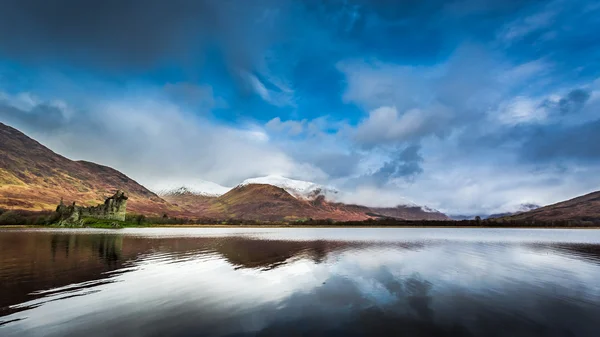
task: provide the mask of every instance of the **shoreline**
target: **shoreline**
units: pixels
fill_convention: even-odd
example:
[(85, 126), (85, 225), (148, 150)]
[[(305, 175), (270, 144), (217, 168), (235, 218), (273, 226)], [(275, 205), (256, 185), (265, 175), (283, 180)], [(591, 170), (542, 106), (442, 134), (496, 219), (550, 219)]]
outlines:
[(458, 226), (454, 225), (444, 226), (423, 226), (381, 225), (336, 225), (271, 225), (267, 224), (263, 225), (234, 225), (212, 224), (187, 224), (183, 225), (159, 224), (158, 225), (136, 226), (128, 226), (112, 228), (108, 227), (96, 227), (92, 226), (84, 227), (67, 227), (47, 226), (25, 225), (12, 225), (0, 226), (0, 229), (88, 229), (92, 228), (101, 229), (114, 229), (116, 230), (128, 228), (239, 228), (321, 228), (325, 229), (338, 228), (348, 229), (349, 228), (374, 228), (378, 229), (389, 228), (418, 228), (422, 229), (426, 228), (437, 229), (444, 228), (463, 229), (592, 229), (599, 230), (600, 226), (575, 226), (571, 227), (561, 226)]

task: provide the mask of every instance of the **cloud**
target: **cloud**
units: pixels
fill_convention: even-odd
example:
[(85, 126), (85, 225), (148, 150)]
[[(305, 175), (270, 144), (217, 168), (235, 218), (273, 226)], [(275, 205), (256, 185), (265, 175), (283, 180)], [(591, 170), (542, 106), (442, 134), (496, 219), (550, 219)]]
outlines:
[[(288, 1), (274, 1), (264, 0), (248, 5), (230, 1), (201, 0), (197, 1), (179, 0), (149, 4), (142, 0), (106, 1), (93, 1), (85, 5), (75, 0), (65, 0), (50, 4), (33, 0), (11, 1), (4, 2), (0, 20), (0, 53), (26, 61), (41, 62), (50, 58), (54, 61), (71, 61), (77, 64), (107, 68), (148, 68), (170, 59), (175, 59), (190, 66), (193, 58), (203, 56), (210, 43), (215, 43), (223, 50), (230, 61), (245, 69), (256, 55), (252, 52), (260, 50), (263, 42), (270, 39), (277, 31), (264, 29), (277, 21), (279, 17), (264, 15), (268, 8), (284, 11)], [(254, 35), (253, 43), (256, 49), (250, 47), (243, 36)], [(250, 28), (260, 28), (260, 34), (254, 34)]]
[(277, 117), (266, 123), (265, 127), (269, 130), (276, 132), (284, 132), (292, 136), (296, 136), (304, 132), (305, 128), (306, 120), (298, 121), (291, 120), (285, 121), (281, 121), (280, 117)]
[(424, 171), (420, 165), (423, 161), (423, 157), (419, 154), (420, 146), (418, 145), (412, 145), (403, 149), (394, 155), (393, 155), (391, 159), (383, 164), (383, 166), (368, 176), (378, 184), (385, 184), (397, 178), (410, 178)]
[(425, 111), (416, 109), (410, 110), (399, 116), (396, 107), (381, 107), (370, 112), (368, 117), (357, 126), (355, 132), (355, 138), (358, 143), (367, 147), (372, 147), (381, 144), (399, 144), (416, 140), (427, 135), (443, 131), (443, 127), (448, 121), (450, 117), (448, 112), (442, 107)]
[(523, 147), (521, 152), (522, 160), (530, 162), (546, 163), (559, 162), (562, 160), (568, 160), (581, 163), (600, 162), (600, 120), (576, 125), (567, 125), (553, 124), (543, 127), (533, 128), (523, 142)]
[(155, 100), (142, 95), (125, 99), (89, 102), (87, 109), (67, 119), (60, 108), (41, 103), (28, 110), (22, 110), (3, 103), (0, 107), (0, 120), (16, 127), (59, 153), (74, 159), (84, 159), (111, 166), (124, 172), (148, 187), (168, 183), (171, 178), (178, 181), (204, 179), (227, 185), (234, 185), (247, 178), (269, 174), (278, 174), (286, 176), (300, 176), (306, 179), (322, 179), (325, 175), (322, 171), (310, 165), (298, 162), (271, 144), (265, 132), (254, 127), (227, 127), (190, 114), (167, 101)]
[(543, 29), (550, 27), (553, 23), (557, 15), (556, 10), (550, 6), (547, 7), (550, 7), (542, 11), (516, 20), (506, 25), (506, 27), (500, 32), (500, 38), (508, 42), (524, 38), (529, 35)]
[(217, 108), (228, 108), (227, 102), (222, 97), (215, 97), (213, 88), (208, 85), (199, 85), (188, 82), (178, 82), (176, 83), (167, 83), (164, 85), (164, 89), (169, 97), (174, 101), (190, 105), (190, 106), (199, 108), (204, 111), (208, 111)]
[(379, 62), (349, 61), (342, 61), (337, 64), (337, 69), (343, 73), (346, 77), (347, 88), (343, 94), (342, 98), (344, 102), (356, 104), (366, 109), (374, 109), (383, 106), (395, 106), (401, 109), (407, 109), (416, 106), (420, 99), (425, 99), (425, 84), (422, 78), (418, 74), (418, 70), (407, 66), (401, 66)]
[(562, 98), (558, 103), (559, 109), (562, 114), (575, 113), (580, 111), (583, 107), (590, 97), (590, 93), (588, 91), (581, 89), (574, 89), (567, 94), (566, 97)]
[(522, 123), (539, 122), (545, 120), (547, 116), (547, 110), (536, 101), (522, 96), (518, 96), (511, 100), (502, 103), (499, 109), (495, 114), (501, 123), (511, 125), (516, 125)]

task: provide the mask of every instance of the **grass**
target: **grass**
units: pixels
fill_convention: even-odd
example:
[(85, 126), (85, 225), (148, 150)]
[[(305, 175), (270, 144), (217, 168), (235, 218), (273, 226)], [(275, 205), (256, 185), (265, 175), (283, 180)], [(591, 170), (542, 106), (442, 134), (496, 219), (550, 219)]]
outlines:
[(104, 219), (88, 218), (82, 219), (80, 224), (60, 224), (56, 223), (49, 226), (55, 228), (99, 228), (108, 229), (129, 228), (133, 227), (137, 228), (148, 227), (152, 227), (152, 225), (145, 223), (139, 224), (135, 222), (129, 221), (124, 221)]

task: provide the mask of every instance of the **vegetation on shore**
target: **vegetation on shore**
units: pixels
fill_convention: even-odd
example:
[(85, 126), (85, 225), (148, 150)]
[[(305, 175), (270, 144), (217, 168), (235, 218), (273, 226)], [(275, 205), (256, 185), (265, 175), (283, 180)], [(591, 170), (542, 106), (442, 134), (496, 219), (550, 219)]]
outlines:
[(143, 215), (129, 214), (124, 221), (89, 218), (85, 218), (75, 223), (68, 223), (61, 221), (58, 213), (49, 211), (39, 212), (16, 210), (6, 210), (0, 209), (0, 226), (44, 226), (54, 228), (115, 228), (165, 226), (224, 226), (271, 227), (464, 227), (517, 228), (521, 227), (534, 228), (589, 228), (600, 227), (600, 219), (586, 219), (547, 221), (527, 220), (516, 220), (508, 218), (464, 220), (460, 221), (438, 220), (403, 220), (388, 218), (371, 219), (364, 221), (334, 221), (330, 219), (317, 220), (313, 219), (301, 219), (282, 222), (274, 222), (234, 219), (221, 220), (211, 219), (191, 219), (170, 217), (166, 214), (160, 217), (147, 217)]

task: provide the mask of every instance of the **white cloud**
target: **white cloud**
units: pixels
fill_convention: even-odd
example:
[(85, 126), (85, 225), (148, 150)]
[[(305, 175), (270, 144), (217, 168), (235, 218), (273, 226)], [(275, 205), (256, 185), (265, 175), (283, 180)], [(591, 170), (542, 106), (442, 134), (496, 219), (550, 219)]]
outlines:
[(506, 70), (501, 72), (499, 76), (499, 80), (506, 84), (510, 85), (516, 83), (522, 83), (525, 81), (529, 80), (533, 77), (538, 77), (546, 73), (552, 69), (552, 64), (542, 59), (536, 59), (538, 60), (530, 61), (525, 63), (510, 67)]
[(500, 39), (506, 42), (510, 42), (524, 37), (537, 31), (550, 27), (553, 23), (557, 13), (551, 6), (552, 2), (549, 6), (542, 11), (523, 18), (521, 18), (508, 24), (500, 31), (499, 36)]
[(116, 168), (150, 188), (160, 184), (168, 184), (170, 179), (180, 181), (202, 179), (233, 186), (246, 178), (271, 174), (300, 177), (307, 179), (322, 179), (327, 176), (314, 166), (297, 161), (270, 142), (267, 133), (260, 126), (232, 127), (220, 125), (187, 112), (176, 105), (141, 93), (124, 99), (114, 99), (89, 102), (84, 111), (68, 119), (58, 120), (56, 128), (50, 132), (41, 125), (33, 124), (18, 113), (3, 114), (9, 120), (3, 121), (17, 127), (27, 134), (45, 144), (55, 151), (70, 158), (89, 160)]
[(294, 106), (293, 91), (285, 86), (276, 79), (269, 76), (268, 84), (271, 85), (277, 89), (268, 89), (265, 83), (267, 83), (262, 81), (254, 74), (247, 72), (242, 72), (242, 77), (245, 78), (255, 93), (259, 95), (264, 101), (278, 107), (289, 106)]
[(305, 126), (308, 122), (305, 120), (297, 121), (293, 120), (281, 121), (280, 117), (276, 117), (271, 120), (265, 124), (265, 127), (270, 130), (279, 133), (284, 132), (292, 136), (297, 136), (305, 131)]
[(502, 103), (498, 111), (494, 113), (498, 121), (504, 124), (511, 125), (515, 125), (523, 123), (541, 122), (547, 118), (548, 113), (546, 109), (541, 106), (539, 101), (522, 96), (518, 96), (511, 100)]

